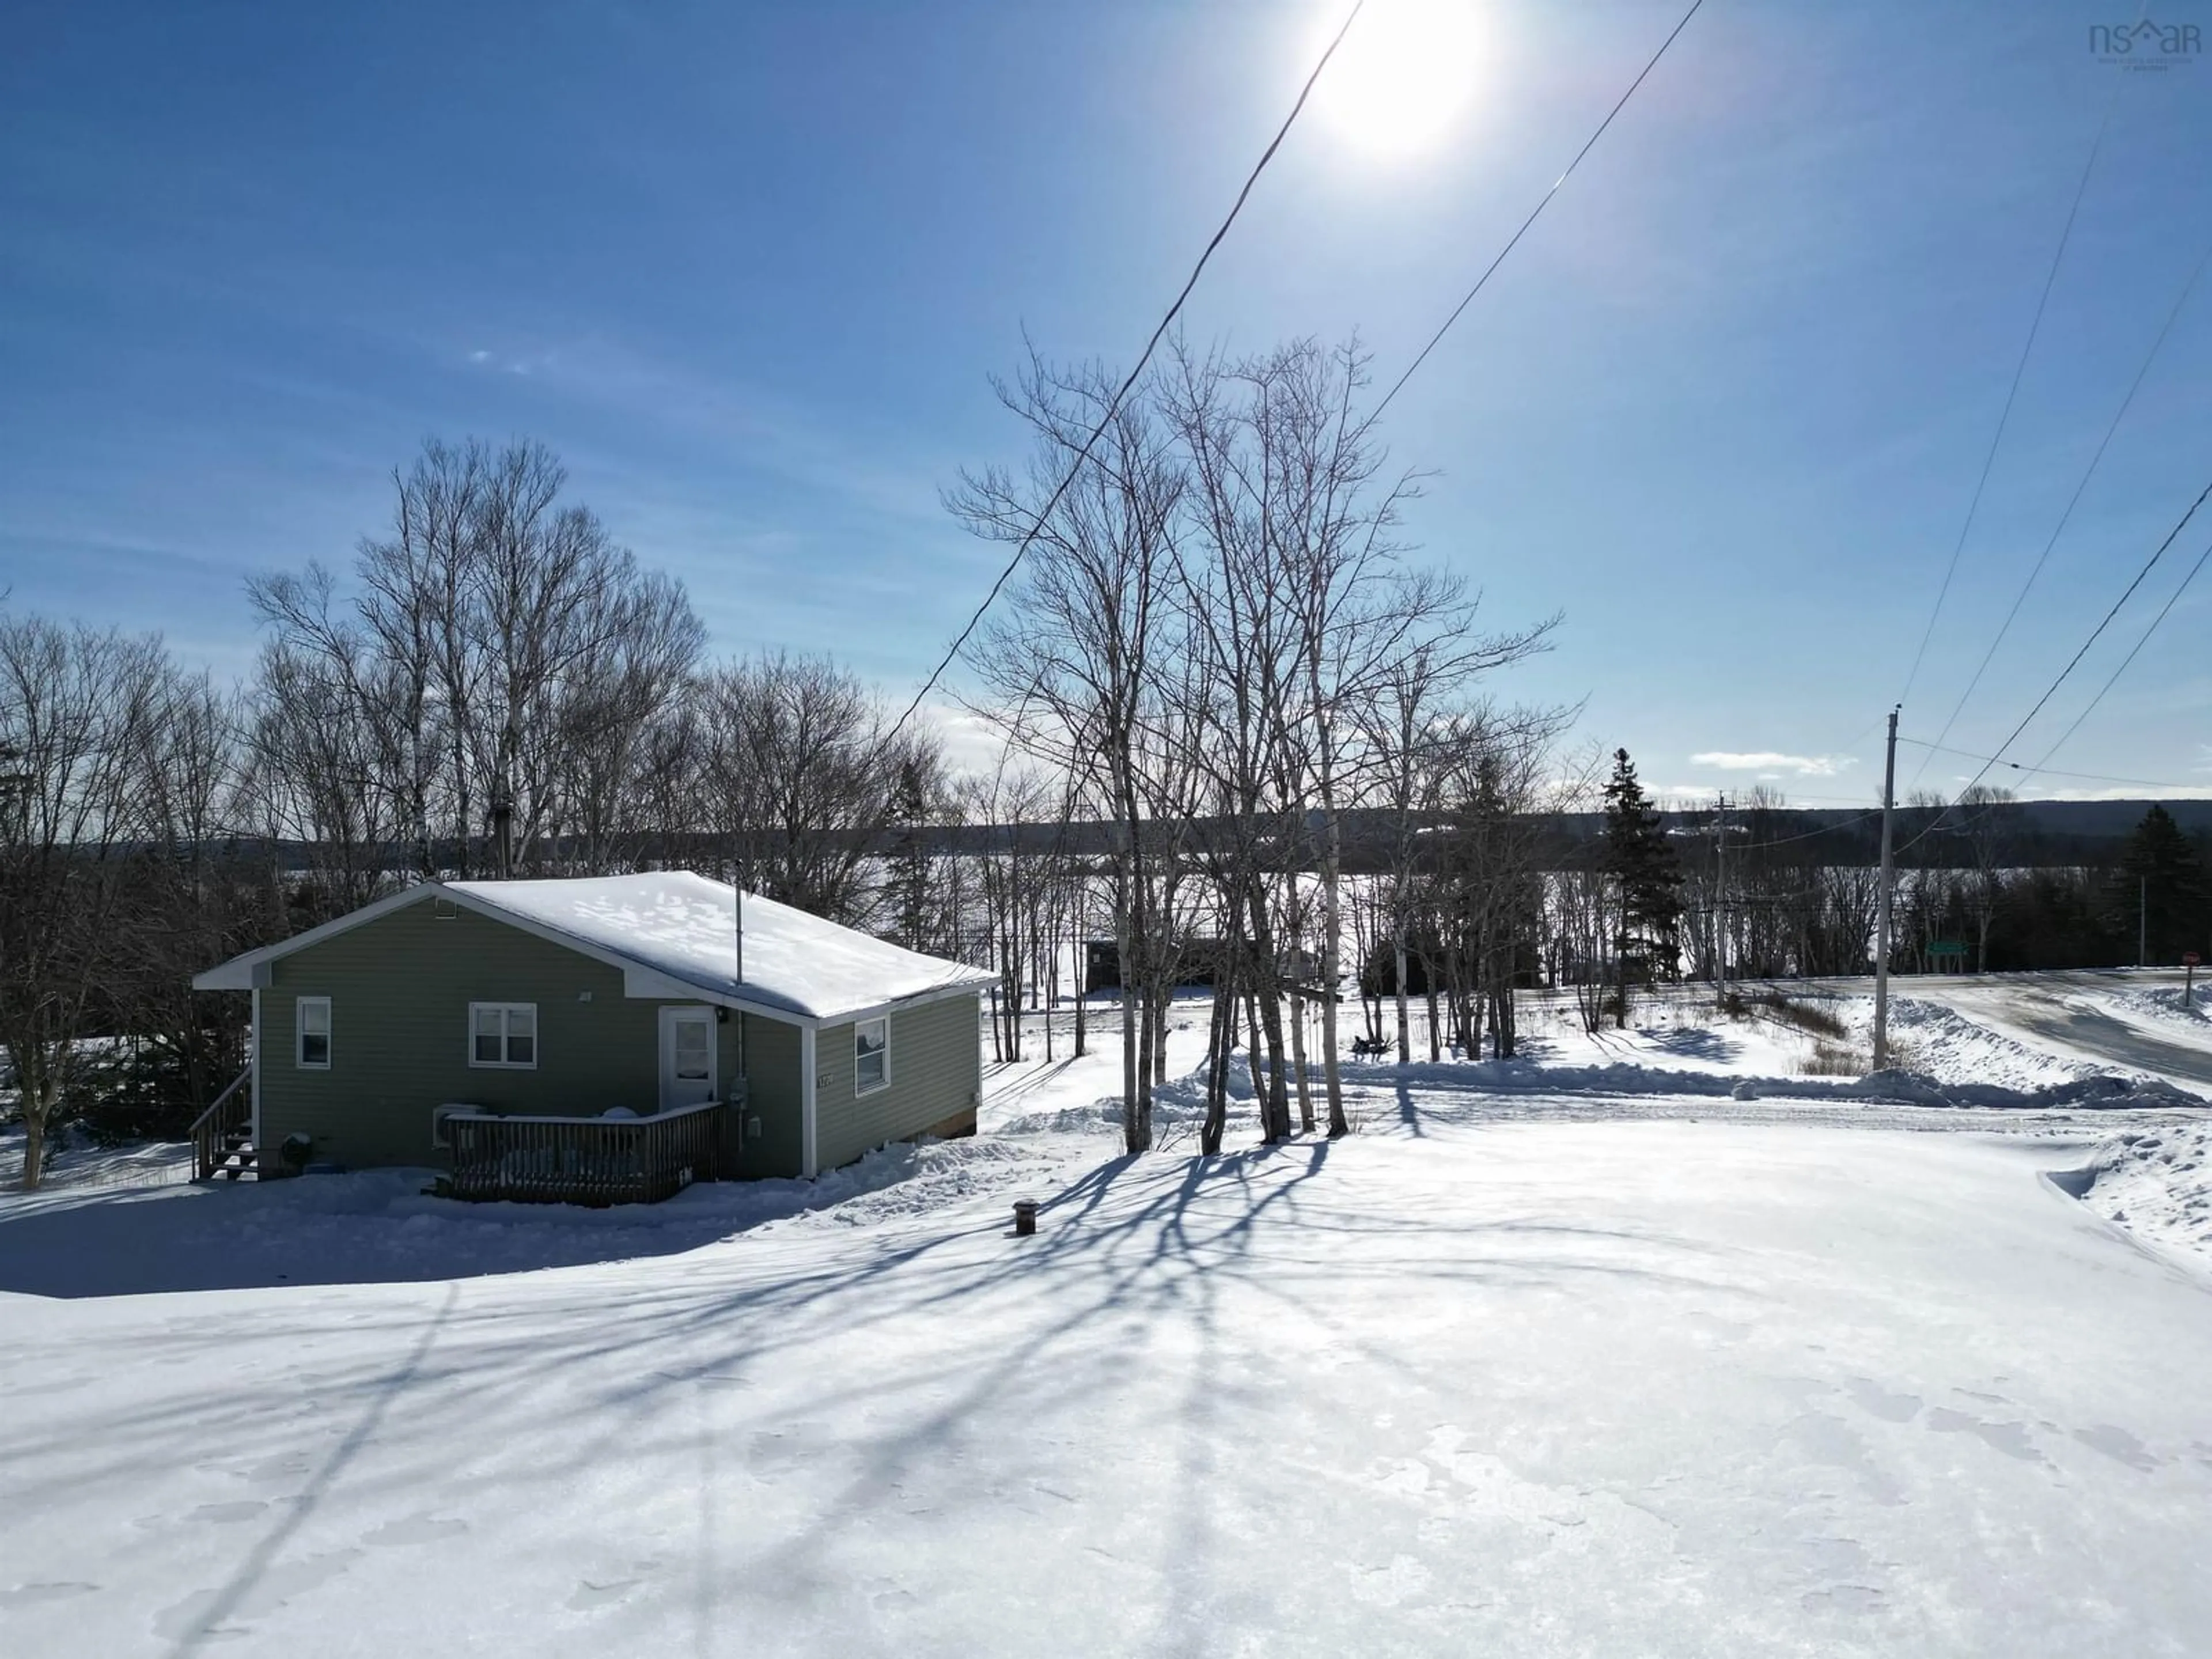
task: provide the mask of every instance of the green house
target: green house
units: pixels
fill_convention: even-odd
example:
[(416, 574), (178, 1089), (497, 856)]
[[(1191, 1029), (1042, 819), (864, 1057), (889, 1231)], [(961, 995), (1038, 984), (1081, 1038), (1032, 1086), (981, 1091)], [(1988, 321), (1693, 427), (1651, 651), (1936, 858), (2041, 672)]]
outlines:
[(194, 988), (252, 994), (250, 1110), (242, 1107), (230, 1143), (266, 1175), (304, 1165), (433, 1167), (485, 1182), (483, 1197), (658, 1197), (696, 1176), (811, 1176), (897, 1139), (973, 1132), (981, 1084), (978, 995), (988, 973), (901, 947), (684, 871), (586, 879), (426, 883), (197, 975)]

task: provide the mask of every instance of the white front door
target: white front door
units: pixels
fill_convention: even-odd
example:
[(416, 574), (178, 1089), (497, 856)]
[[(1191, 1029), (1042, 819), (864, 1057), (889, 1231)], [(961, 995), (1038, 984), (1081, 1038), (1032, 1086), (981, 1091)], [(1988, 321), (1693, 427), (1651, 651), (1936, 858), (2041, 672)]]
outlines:
[(659, 1109), (665, 1110), (716, 1099), (716, 1017), (714, 1009), (704, 1007), (665, 1007), (659, 1012)]

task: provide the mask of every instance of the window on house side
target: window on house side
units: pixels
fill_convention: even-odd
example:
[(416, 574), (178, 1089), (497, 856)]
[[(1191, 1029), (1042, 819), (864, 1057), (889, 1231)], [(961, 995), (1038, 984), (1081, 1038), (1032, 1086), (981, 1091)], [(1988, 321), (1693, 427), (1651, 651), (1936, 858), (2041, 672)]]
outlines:
[(888, 1083), (888, 1019), (878, 1019), (859, 1022), (855, 1026), (855, 1093), (865, 1093), (884, 1086)]
[(471, 1003), (470, 1007), (470, 1066), (495, 1068), (535, 1068), (537, 1062), (536, 1042), (536, 1006), (526, 1003)]
[(331, 1000), (327, 997), (303, 997), (295, 1000), (296, 1065), (302, 1069), (329, 1069), (331, 1065)]

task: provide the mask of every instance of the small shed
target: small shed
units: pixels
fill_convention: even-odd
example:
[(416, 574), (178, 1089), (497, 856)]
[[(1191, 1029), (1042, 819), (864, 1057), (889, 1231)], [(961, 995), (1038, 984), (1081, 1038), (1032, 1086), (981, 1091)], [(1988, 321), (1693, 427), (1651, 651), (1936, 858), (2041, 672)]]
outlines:
[(278, 1164), (444, 1167), (464, 1195), (619, 1200), (659, 1197), (695, 1178), (815, 1176), (893, 1140), (973, 1132), (981, 1086), (979, 993), (988, 972), (911, 951), (686, 871), (604, 878), (422, 884), (195, 976), (195, 988), (250, 993), (254, 1044), (241, 1096), (229, 1102), (224, 1160), (281, 1174)]

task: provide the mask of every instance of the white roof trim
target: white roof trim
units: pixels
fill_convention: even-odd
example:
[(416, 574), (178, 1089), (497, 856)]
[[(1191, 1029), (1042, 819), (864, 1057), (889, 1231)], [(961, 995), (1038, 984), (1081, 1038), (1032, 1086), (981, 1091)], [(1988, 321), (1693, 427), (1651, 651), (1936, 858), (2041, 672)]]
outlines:
[(935, 988), (818, 1020), (820, 1026), (840, 1026), (882, 1017), (889, 1013), (962, 995), (980, 996), (987, 985), (981, 981), (965, 981)]

